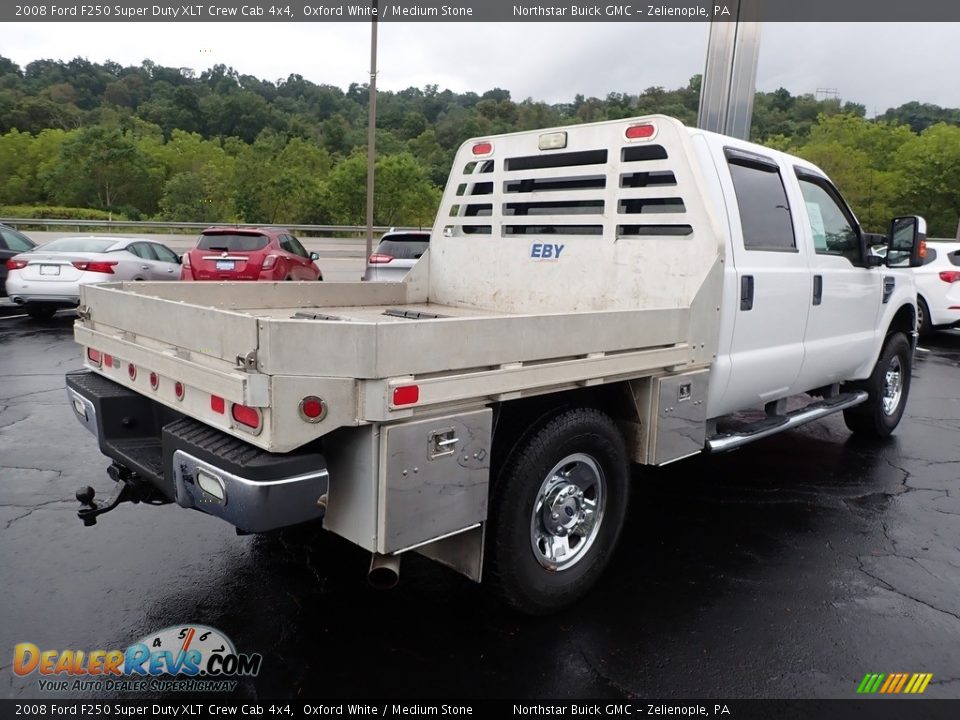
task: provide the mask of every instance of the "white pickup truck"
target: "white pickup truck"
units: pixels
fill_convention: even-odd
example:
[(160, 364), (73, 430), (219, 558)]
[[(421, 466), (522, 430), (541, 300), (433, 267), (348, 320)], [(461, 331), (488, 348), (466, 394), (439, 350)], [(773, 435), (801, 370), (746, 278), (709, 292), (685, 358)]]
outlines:
[(313, 520), (372, 553), (371, 579), (387, 584), (397, 578), (401, 553), (417, 551), (494, 588), (507, 602), (527, 613), (545, 613), (574, 601), (596, 582), (621, 534), (630, 488), (630, 463), (662, 465), (705, 451), (722, 451), (839, 411), (853, 432), (884, 437), (898, 425), (907, 398), (915, 339), (916, 294), (911, 275), (890, 268), (921, 263), (925, 223), (915, 216), (893, 220), (885, 259), (871, 252), (856, 218), (824, 173), (804, 160), (753, 144), (690, 128), (664, 115), (473, 139), (458, 151), (425, 257), (401, 283), (120, 283), (84, 287), (74, 338), (83, 347), (86, 369), (66, 376), (70, 404), (109, 458), (118, 489), (109, 503), (97, 504), (90, 489), (78, 493), (85, 524), (127, 499), (174, 503), (222, 518), (244, 532), (260, 532)]

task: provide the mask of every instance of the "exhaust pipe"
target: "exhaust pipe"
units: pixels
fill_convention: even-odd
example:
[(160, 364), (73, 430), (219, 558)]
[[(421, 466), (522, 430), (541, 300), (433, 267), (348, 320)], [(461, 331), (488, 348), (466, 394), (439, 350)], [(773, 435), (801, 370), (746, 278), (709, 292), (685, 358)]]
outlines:
[(25, 304), (24, 298), (20, 297), (13, 297), (12, 299), (15, 304), (19, 306), (21, 306)]
[(371, 562), (368, 574), (368, 581), (371, 586), (380, 590), (388, 590), (394, 588), (399, 583), (400, 560), (400, 555), (385, 555), (378, 553), (373, 553), (371, 557)]

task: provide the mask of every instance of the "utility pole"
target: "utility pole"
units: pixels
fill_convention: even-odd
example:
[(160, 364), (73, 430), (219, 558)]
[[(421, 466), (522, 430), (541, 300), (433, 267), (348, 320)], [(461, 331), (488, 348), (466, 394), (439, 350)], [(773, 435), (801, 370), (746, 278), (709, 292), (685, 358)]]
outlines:
[(374, 179), (375, 153), (376, 105), (377, 91), (376, 87), (377, 69), (377, 39), (378, 17), (378, 0), (372, 0), (370, 76), (368, 100), (368, 138), (367, 161), (366, 238), (365, 264), (372, 253), (373, 241)]

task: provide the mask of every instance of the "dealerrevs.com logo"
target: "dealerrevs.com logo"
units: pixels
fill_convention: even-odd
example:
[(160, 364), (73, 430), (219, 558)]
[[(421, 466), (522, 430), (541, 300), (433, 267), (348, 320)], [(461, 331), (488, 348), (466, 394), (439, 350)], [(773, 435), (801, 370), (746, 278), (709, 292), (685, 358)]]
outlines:
[(248, 654), (238, 653), (232, 641), (217, 629), (203, 625), (189, 624), (169, 627), (146, 636), (123, 650), (117, 649), (73, 650), (41, 649), (33, 643), (26, 642), (15, 645), (13, 668), (15, 674), (23, 678), (37, 673), (39, 689), (45, 691), (120, 691), (178, 692), (233, 691), (239, 678), (256, 676), (261, 669), (262, 657), (259, 653)]

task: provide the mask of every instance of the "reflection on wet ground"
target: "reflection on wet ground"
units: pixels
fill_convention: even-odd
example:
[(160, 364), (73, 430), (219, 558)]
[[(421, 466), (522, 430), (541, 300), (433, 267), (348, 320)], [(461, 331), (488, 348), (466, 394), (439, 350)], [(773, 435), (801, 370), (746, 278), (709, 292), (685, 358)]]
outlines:
[(893, 439), (878, 445), (853, 441), (839, 418), (832, 418), (723, 456), (698, 458), (661, 469), (639, 469), (627, 532), (602, 585), (577, 607), (550, 618), (528, 620), (503, 609), (479, 587), (415, 555), (405, 559), (399, 589), (378, 593), (364, 585), (368, 557), (347, 543), (310, 527), (258, 537), (238, 537), (227, 524), (177, 507), (126, 506), (84, 529), (75, 516), (74, 489), (87, 484), (108, 493), (105, 460), (66, 406), (62, 373), (80, 365), (68, 318), (57, 318), (47, 326), (11, 318), (0, 323), (0, 588), (0, 696), (36, 697), (36, 679), (15, 678), (10, 667), (14, 643), (28, 641), (47, 648), (120, 648), (154, 630), (188, 621), (212, 625), (229, 635), (241, 651), (264, 653), (263, 671), (237, 688), (243, 697), (387, 696), (432, 697), (849, 697), (866, 671), (932, 672), (928, 697), (960, 697), (960, 369), (960, 333), (943, 333), (918, 353), (908, 413)]

